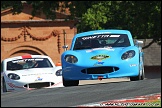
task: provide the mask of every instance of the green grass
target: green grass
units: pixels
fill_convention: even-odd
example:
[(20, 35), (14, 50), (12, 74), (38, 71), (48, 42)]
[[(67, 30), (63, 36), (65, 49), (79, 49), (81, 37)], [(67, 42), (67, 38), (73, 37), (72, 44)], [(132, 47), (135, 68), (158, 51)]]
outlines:
[(139, 104), (134, 103), (134, 106), (133, 105), (129, 106), (125, 106), (127, 107), (161, 107), (161, 100), (157, 100), (153, 102), (152, 102), (139, 103)]

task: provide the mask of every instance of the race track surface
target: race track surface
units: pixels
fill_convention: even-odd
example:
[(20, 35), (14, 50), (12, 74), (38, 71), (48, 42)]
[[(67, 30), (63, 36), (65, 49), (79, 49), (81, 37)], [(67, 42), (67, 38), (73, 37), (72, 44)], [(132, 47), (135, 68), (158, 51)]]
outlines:
[(85, 104), (103, 101), (132, 97), (137, 96), (150, 94), (157, 93), (161, 93), (161, 78), (157, 78), (153, 79), (149, 78), (151, 79), (147, 79), (139, 81), (129, 81), (126, 79), (127, 81), (121, 81), (105, 83), (85, 84), (77, 86), (71, 87), (52, 88), (50, 89), (41, 89), (26, 91), (19, 92), (15, 92), (1, 93), (1, 107), (64, 107), (77, 106)]

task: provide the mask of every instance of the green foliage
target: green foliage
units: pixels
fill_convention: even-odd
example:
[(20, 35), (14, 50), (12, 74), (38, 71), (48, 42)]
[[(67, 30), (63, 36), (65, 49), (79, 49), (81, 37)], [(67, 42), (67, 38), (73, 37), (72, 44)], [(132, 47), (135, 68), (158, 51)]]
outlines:
[(27, 1), (27, 3), (32, 5), (33, 8), (32, 15), (33, 16), (40, 14), (42, 12), (46, 15), (47, 19), (51, 19), (54, 20), (56, 18), (55, 11), (58, 10), (59, 6), (59, 1)]
[(106, 1), (104, 2), (103, 2), (93, 5), (92, 8), (87, 9), (87, 12), (82, 14), (81, 23), (77, 26), (80, 27), (79, 32), (80, 32), (97, 29), (123, 29), (130, 30), (133, 36), (133, 38), (142, 39), (154, 38), (152, 43), (156, 42), (161, 45), (161, 13), (160, 15), (161, 9), (161, 1)]
[[(101, 29), (123, 29), (130, 30), (133, 36), (133, 38), (140, 39), (146, 39), (150, 38), (153, 39), (153, 40), (150, 45), (155, 42), (161, 45), (161, 1), (26, 1), (27, 3), (32, 5), (33, 6), (33, 10), (31, 14), (34, 16), (41, 13), (42, 11), (46, 16), (46, 17), (53, 20), (56, 18), (55, 13), (55, 11), (61, 8), (63, 12), (65, 7), (70, 9), (71, 14), (69, 18), (75, 20), (79, 20), (79, 23), (77, 24), (78, 32)], [(1, 10), (6, 8), (8, 7), (12, 7), (13, 9), (13, 14), (17, 14), (21, 12), (23, 8), (22, 2), (20, 1), (1, 1)], [(59, 4), (59, 3), (64, 3), (60, 8)]]
[(6, 9), (4, 8), (12, 7), (13, 8), (12, 12), (14, 13), (12, 14), (18, 14), (22, 12), (23, 6), (21, 1), (1, 1), (1, 10)]
[(102, 3), (99, 3), (99, 5), (94, 5), (93, 4), (92, 9), (88, 9), (87, 11), (88, 12), (84, 14), (82, 18), (83, 19), (83, 23), (87, 26), (91, 26), (89, 27), (93, 30), (98, 29), (103, 29), (102, 26), (99, 25), (104, 24), (107, 22), (107, 18), (105, 14), (106, 14), (107, 8), (106, 9), (103, 5), (102, 7)]

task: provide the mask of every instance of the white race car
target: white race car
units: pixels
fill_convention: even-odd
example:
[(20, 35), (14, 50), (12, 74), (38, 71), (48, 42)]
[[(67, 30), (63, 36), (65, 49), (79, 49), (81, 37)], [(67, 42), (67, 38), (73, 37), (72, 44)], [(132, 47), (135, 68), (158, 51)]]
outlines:
[(42, 55), (23, 55), (25, 56), (20, 56), (9, 58), (6, 59), (2, 61), (1, 66), (2, 87), (4, 93), (5, 92), (12, 91), (28, 90), (36, 89), (41, 88), (49, 88), (60, 87), (64, 87), (62, 81), (62, 66), (57, 66), (53, 63), (52, 59), (48, 56)]

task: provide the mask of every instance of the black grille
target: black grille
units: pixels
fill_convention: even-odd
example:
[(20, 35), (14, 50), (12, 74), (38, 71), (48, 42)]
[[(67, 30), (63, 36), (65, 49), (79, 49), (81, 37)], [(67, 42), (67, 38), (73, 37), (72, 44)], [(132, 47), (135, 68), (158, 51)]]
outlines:
[(119, 68), (118, 67), (114, 67), (110, 66), (112, 67), (108, 66), (106, 67), (97, 67), (89, 68), (81, 70), (82, 73), (89, 74), (104, 74), (113, 72), (119, 70)]
[(43, 82), (39, 83), (32, 83), (24, 85), (24, 87), (33, 88), (39, 88), (48, 87), (54, 85), (54, 83), (52, 82)]

